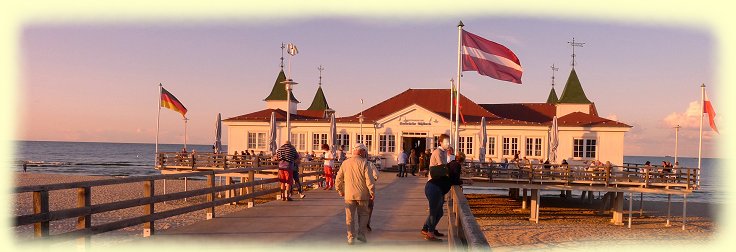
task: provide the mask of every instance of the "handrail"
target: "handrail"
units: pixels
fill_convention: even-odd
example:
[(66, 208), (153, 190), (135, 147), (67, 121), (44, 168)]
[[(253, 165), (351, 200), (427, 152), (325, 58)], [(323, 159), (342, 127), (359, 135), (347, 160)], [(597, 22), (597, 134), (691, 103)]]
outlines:
[[(34, 213), (16, 216), (14, 226), (18, 226), (34, 224), (34, 231), (36, 237), (61, 241), (73, 238), (87, 239), (91, 235), (137, 225), (144, 224), (144, 237), (153, 233), (153, 222), (157, 220), (200, 210), (207, 209), (207, 219), (214, 218), (214, 207), (222, 205), (256, 198), (260, 196), (278, 192), (278, 188), (257, 191), (257, 185), (277, 183), (277, 178), (255, 180), (254, 173), (261, 171), (278, 169), (276, 166), (264, 166), (219, 170), (196, 171), (196, 166), (192, 171), (187, 173), (120, 178), (91, 181), (15, 187), (14, 193), (33, 193)], [(92, 205), (91, 202), (92, 187), (132, 183), (144, 182), (144, 197)], [(159, 195), (153, 195), (153, 188), (155, 180), (172, 179), (194, 176), (206, 176), (208, 187), (199, 189)], [(143, 216), (137, 217), (91, 226), (91, 216), (95, 214), (129, 208), (143, 207)], [(49, 191), (77, 189), (77, 207), (49, 211)], [(156, 213), (152, 207), (157, 203), (188, 198), (197, 196), (207, 196), (206, 202)], [(77, 230), (49, 236), (49, 223), (53, 221), (78, 217)], [(300, 178), (323, 175), (322, 162), (306, 162), (299, 165), (302, 172)], [(249, 181), (216, 186), (213, 179), (219, 174), (232, 174), (239, 173)], [(222, 191), (227, 191), (237, 189), (248, 189), (239, 196), (231, 196), (221, 199), (216, 199), (215, 194)], [(321, 182), (324, 178), (301, 182), (303, 186)]]
[(696, 168), (678, 167), (659, 167), (651, 166), (647, 167), (633, 166), (594, 166), (572, 165), (544, 164), (501, 163), (467, 162), (463, 170), (463, 177), (487, 180), (491, 182), (504, 182), (538, 184), (551, 184), (572, 185), (576, 184), (627, 187), (657, 188), (678, 189), (689, 191), (699, 189), (699, 176), (700, 170)]
[(480, 225), (478, 224), (462, 191), (462, 187), (458, 185), (453, 185), (451, 189), (448, 203), (449, 235), (448, 243), (451, 251), (491, 251), (490, 246), (484, 235)]

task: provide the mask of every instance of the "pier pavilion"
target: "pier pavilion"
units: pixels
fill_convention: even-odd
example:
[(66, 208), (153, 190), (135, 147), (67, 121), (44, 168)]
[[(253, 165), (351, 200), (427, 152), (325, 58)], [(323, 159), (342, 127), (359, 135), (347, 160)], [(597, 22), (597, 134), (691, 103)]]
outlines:
[[(586, 95), (574, 67), (570, 72), (561, 96), (558, 98), (553, 86), (546, 102), (536, 103), (511, 103), (505, 104), (477, 103), (461, 95), (461, 112), (465, 121), (460, 125), (458, 146), (470, 160), (499, 162), (506, 158), (511, 160), (518, 151), (520, 157), (542, 161), (548, 159), (549, 139), (553, 116), (558, 118), (559, 140), (556, 163), (564, 159), (573, 164), (591, 160), (609, 161), (614, 165), (623, 165), (624, 135), (632, 127), (624, 123), (600, 117), (595, 104)], [(434, 147), (439, 134), (449, 134), (450, 124), (450, 89), (409, 89), (353, 115), (336, 118), (337, 134), (337, 144), (349, 148), (352, 143), (360, 141), (364, 142), (372, 156), (382, 158), (385, 166), (394, 166), (401, 150), (417, 149), (422, 150)], [(265, 99), (266, 109), (228, 118), (223, 121), (228, 130), (228, 152), (251, 150), (268, 152), (267, 135), (271, 113), (275, 111), (277, 126), (277, 141), (280, 145), (286, 141), (286, 114), (291, 113), (291, 141), (299, 152), (312, 152), (321, 153), (320, 146), (328, 141), (330, 115), (336, 111), (329, 106), (321, 84), (317, 90), (310, 107), (304, 110), (297, 109), (299, 102), (294, 94), (288, 102), (283, 82), (287, 78), (282, 70), (277, 77), (270, 94)], [(480, 123), (483, 116), (487, 121), (487, 133), (486, 160), (478, 160), (481, 144)]]

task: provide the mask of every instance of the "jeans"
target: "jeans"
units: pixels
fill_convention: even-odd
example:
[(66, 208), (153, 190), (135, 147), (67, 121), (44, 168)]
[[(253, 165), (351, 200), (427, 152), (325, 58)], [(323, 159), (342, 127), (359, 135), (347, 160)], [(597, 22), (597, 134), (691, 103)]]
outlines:
[(347, 239), (360, 238), (365, 238), (365, 230), (368, 224), (370, 213), (369, 204), (369, 200), (346, 200), (345, 203), (346, 216), (347, 232)]
[(422, 230), (426, 230), (431, 233), (434, 232), (439, 221), (443, 215), (444, 195), (441, 189), (436, 185), (428, 182), (425, 186), (425, 196), (427, 197), (429, 205), (429, 215), (426, 220)]
[(402, 163), (398, 164), (399, 173), (398, 174), (399, 177), (403, 177), (406, 176), (406, 164), (400, 164)]

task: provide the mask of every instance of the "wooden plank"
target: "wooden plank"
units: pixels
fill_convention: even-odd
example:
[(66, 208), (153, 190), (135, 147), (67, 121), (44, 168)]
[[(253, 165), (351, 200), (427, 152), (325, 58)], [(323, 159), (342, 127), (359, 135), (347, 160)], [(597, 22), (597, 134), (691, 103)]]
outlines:
[[(83, 208), (91, 206), (91, 188), (89, 187), (77, 188), (77, 208)], [(77, 230), (80, 230), (88, 228), (91, 226), (91, 214), (78, 217), (76, 227)], [(77, 239), (77, 246), (83, 248), (89, 248), (90, 242), (90, 237), (86, 236), (83, 236)]]
[[(144, 197), (152, 198), (155, 194), (155, 180), (144, 181), (143, 191), (144, 189)], [(143, 222), (143, 237), (149, 237), (155, 233), (155, 228), (154, 221)], [(151, 215), (155, 213), (155, 209), (154, 208), (155, 204), (149, 204), (143, 206), (143, 215), (146, 216)]]
[[(207, 180), (209, 189), (213, 189), (215, 186), (215, 175), (213, 174), (209, 174), (211, 175), (207, 175)], [(212, 219), (215, 217), (215, 206), (210, 207), (212, 208), (207, 208), (206, 217), (207, 220)], [(216, 197), (215, 198), (215, 193), (214, 189), (211, 193), (207, 194), (207, 202), (213, 202)]]
[[(48, 191), (37, 191), (33, 193), (33, 210), (35, 214), (44, 214), (48, 213), (49, 209), (49, 196)], [(38, 238), (49, 237), (49, 221), (38, 222), (34, 223), (34, 236)]]

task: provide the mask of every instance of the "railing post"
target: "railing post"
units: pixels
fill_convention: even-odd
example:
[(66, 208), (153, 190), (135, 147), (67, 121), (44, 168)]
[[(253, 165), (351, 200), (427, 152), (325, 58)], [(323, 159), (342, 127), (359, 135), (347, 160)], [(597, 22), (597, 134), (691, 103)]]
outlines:
[[(49, 212), (49, 196), (48, 191), (33, 191), (33, 208), (34, 214), (47, 213)], [(49, 236), (49, 221), (40, 222), (34, 223), (34, 233), (35, 237), (40, 238), (44, 238)]]
[[(255, 171), (252, 170), (248, 172), (248, 181), (251, 182), (255, 180)], [(254, 207), (255, 203), (255, 198), (251, 198), (247, 200), (247, 207), (249, 208)], [(255, 187), (256, 186), (252, 185), (248, 187), (247, 188), (247, 192), (248, 194), (255, 193)]]
[[(208, 185), (211, 189), (215, 187), (215, 176), (213, 171), (212, 174), (208, 174), (207, 177), (207, 181)], [(214, 218), (215, 216), (215, 207), (214, 204), (211, 208), (207, 208), (206, 215), (206, 219), (209, 220)], [(215, 193), (214, 191), (207, 195), (207, 200), (210, 204), (211, 203), (215, 200)]]
[[(144, 182), (144, 197), (153, 197), (155, 194), (155, 180), (148, 180)], [(155, 230), (154, 221), (145, 222), (143, 228), (143, 237), (148, 237), (154, 234)], [(143, 205), (143, 215), (152, 215), (155, 211), (154, 207), (154, 203), (152, 203), (147, 205)]]
[[(91, 207), (91, 187), (83, 187), (77, 189), (77, 207)], [(76, 226), (77, 230), (86, 229), (91, 226), (91, 215), (84, 215), (86, 216), (81, 216), (77, 218), (77, 222)], [(77, 246), (83, 248), (88, 248), (90, 244), (90, 236), (83, 236), (77, 239)]]

